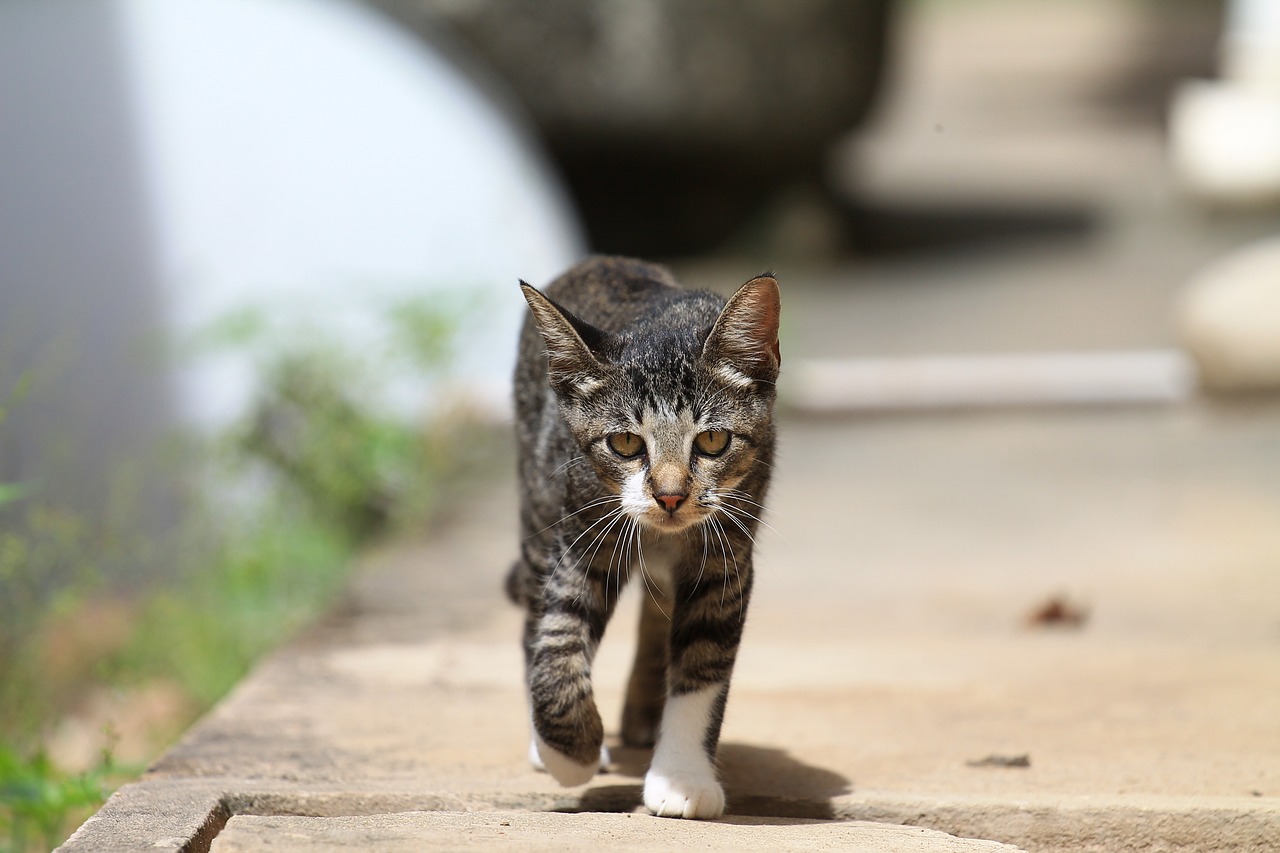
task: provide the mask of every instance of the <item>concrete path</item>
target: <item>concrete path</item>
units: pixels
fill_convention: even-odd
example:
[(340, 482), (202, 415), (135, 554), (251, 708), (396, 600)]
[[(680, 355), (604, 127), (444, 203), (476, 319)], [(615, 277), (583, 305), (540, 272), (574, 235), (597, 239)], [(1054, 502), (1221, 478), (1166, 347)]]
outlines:
[[(646, 754), (617, 749), (613, 768), (583, 789), (565, 790), (527, 766), (518, 614), (498, 593), (516, 542), (514, 490), (507, 484), (465, 502), (451, 522), (424, 543), (372, 555), (345, 604), (328, 622), (267, 661), (141, 781), (121, 791), (64, 849), (208, 849), (216, 850), (459, 849), (497, 844), (513, 850), (661, 848), (693, 843), (715, 849), (983, 850), (985, 838), (1034, 850), (1280, 850), (1280, 441), (1280, 408), (1255, 406), (945, 416), (786, 423), (770, 525), (760, 541), (759, 581), (725, 725), (721, 759), (731, 818), (710, 825), (661, 820), (638, 813)], [(606, 635), (595, 677), (603, 713), (616, 731), (637, 600), (633, 593)], [(1053, 595), (1064, 595), (1088, 613), (1079, 628), (1027, 626), (1026, 616)], [(993, 766), (992, 758), (1027, 756), (1028, 767)]]

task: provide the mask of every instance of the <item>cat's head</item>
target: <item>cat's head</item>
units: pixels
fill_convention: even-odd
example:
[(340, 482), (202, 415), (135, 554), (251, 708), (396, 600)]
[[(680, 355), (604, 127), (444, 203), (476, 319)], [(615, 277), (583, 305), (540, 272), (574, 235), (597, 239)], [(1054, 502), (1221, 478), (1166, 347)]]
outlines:
[(767, 274), (745, 283), (720, 310), (717, 296), (694, 293), (621, 333), (606, 332), (583, 321), (526, 284), (521, 284), (546, 347), (549, 379), (565, 419), (581, 449), (608, 490), (620, 498), (622, 511), (647, 528), (675, 533), (701, 522), (736, 497), (739, 506), (760, 501), (763, 495), (747, 493), (741, 487), (767, 481), (758, 469), (771, 463), (773, 441), (773, 406), (780, 359), (778, 340), (780, 301), (777, 281)]

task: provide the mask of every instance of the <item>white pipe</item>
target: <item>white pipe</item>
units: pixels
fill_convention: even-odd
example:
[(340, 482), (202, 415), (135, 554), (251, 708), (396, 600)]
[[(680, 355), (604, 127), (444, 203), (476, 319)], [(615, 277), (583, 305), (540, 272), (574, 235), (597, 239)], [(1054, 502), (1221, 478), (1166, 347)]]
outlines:
[(1179, 349), (1107, 352), (1074, 352), (897, 358), (806, 359), (790, 364), (783, 385), (785, 402), (794, 409), (816, 413), (888, 410), (1038, 405), (1084, 405), (1130, 403), (1176, 403), (1188, 399), (1198, 385), (1194, 362)]

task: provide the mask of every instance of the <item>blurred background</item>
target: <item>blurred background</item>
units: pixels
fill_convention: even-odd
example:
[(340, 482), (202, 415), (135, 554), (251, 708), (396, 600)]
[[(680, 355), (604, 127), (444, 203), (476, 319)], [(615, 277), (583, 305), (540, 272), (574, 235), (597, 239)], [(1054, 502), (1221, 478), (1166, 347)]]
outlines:
[[(441, 496), (508, 473), (504, 419), (521, 310), (516, 279), (541, 285), (587, 252), (634, 254), (671, 263), (685, 283), (727, 291), (767, 267), (785, 286), (786, 418), (856, 437), (866, 425), (979, 412), (1013, 429), (1038, 407), (1189, 413), (1207, 442), (1196, 471), (1230, 470), (1265, 517), (1278, 504), (1280, 414), (1270, 393), (1280, 386), (1280, 22), (1274, 3), (1220, 0), (685, 0), (99, 0), (71, 5), (12, 0), (0, 5), (0, 808), (0, 844), (45, 846), (227, 689), (258, 654), (324, 610), (353, 554), (377, 538), (444, 523)], [(1160, 493), (1162, 476), (1193, 476), (1172, 449), (1133, 474)], [(1143, 446), (1144, 428), (1127, 421), (1124, 441)]]

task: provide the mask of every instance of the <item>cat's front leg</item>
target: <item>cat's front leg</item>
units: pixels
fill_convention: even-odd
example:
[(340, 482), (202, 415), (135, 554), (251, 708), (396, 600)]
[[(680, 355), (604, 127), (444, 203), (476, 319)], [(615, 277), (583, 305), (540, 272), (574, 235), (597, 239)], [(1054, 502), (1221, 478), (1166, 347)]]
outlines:
[(725, 805), (725, 796), (714, 767), (714, 748), (708, 749), (705, 736), (711, 728), (718, 729), (728, 688), (727, 681), (705, 687), (690, 693), (668, 696), (659, 738), (644, 784), (644, 803), (657, 816), (708, 819), (722, 816)]
[(582, 785), (599, 772), (605, 755), (603, 751), (603, 725), (594, 700), (591, 682), (591, 661), (606, 619), (601, 602), (591, 595), (559, 597), (549, 588), (543, 613), (529, 616), (525, 639), (528, 684), (534, 735), (534, 749), (543, 767), (564, 786)]
[(725, 797), (714, 764), (727, 696), (750, 588), (750, 565), (738, 565), (728, 577), (713, 579), (705, 576), (677, 586), (671, 632), (668, 692), (657, 744), (644, 784), (644, 800), (646, 807), (658, 816), (709, 819), (718, 817), (724, 813)]
[(635, 661), (628, 683), (621, 725), (621, 737), (624, 745), (632, 747), (653, 747), (658, 736), (667, 690), (667, 666), (669, 654), (670, 620), (668, 616), (674, 605), (670, 595), (663, 595), (660, 602), (657, 584), (650, 583), (646, 588), (642, 604)]

